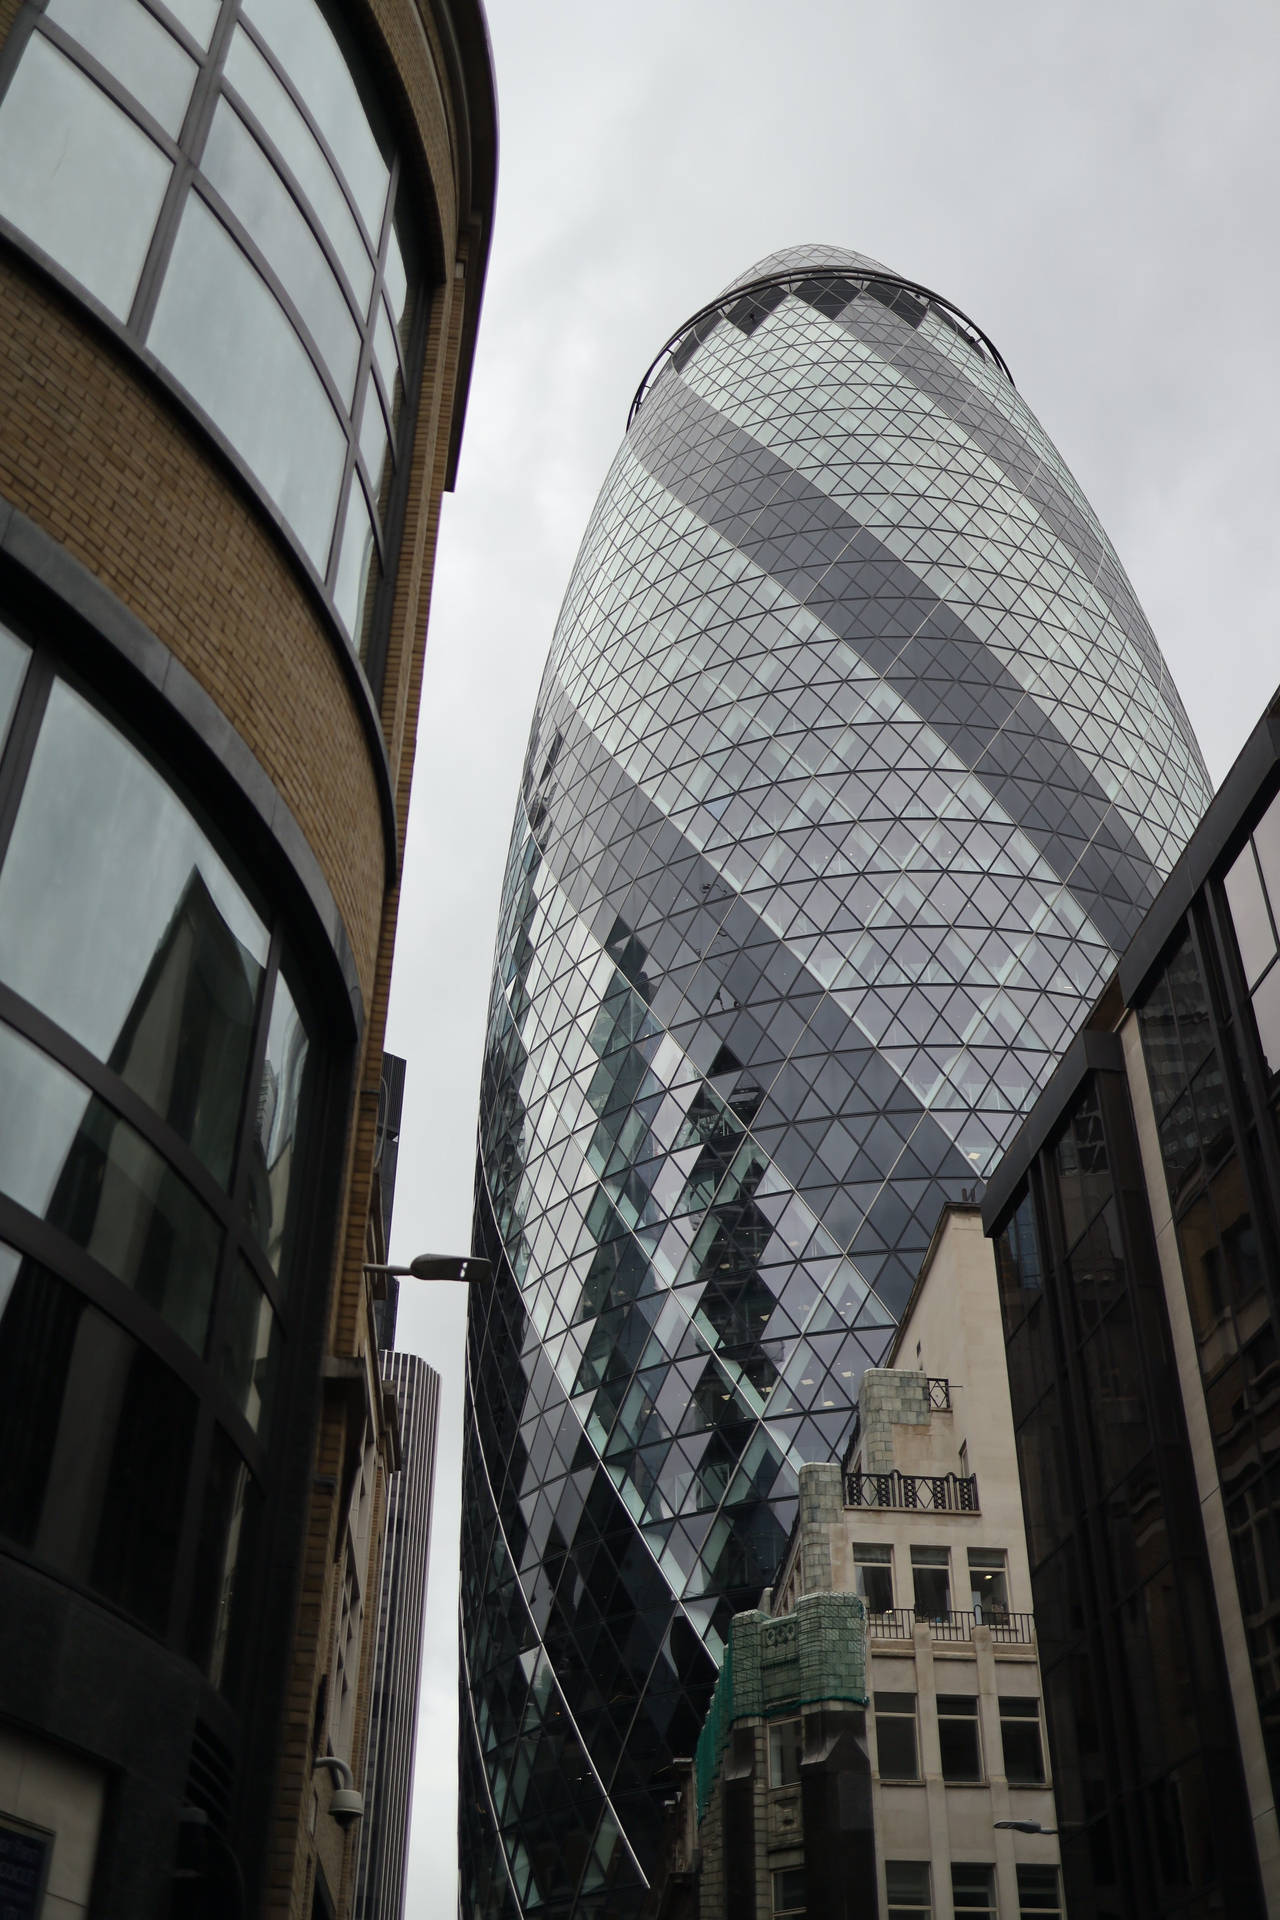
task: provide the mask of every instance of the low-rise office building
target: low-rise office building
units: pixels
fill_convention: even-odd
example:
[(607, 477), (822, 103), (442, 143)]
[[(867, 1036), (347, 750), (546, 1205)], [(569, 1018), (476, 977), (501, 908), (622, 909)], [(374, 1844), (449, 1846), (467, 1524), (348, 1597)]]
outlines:
[(1047, 1920), (1062, 1913), (1055, 1799), (1044, 1732), (1039, 1661), (993, 1257), (975, 1206), (945, 1210), (886, 1366), (863, 1375), (853, 1444), (844, 1465), (812, 1463), (800, 1472), (800, 1511), (773, 1589), (756, 1613), (738, 1615), (691, 1779), (674, 1816), (662, 1915), (697, 1912), (700, 1920), (844, 1919), (880, 1913), (894, 1920)]

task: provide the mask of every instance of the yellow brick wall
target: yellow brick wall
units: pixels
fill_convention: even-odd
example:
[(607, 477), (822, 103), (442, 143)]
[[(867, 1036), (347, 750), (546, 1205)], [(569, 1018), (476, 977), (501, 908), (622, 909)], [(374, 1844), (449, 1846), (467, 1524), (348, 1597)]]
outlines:
[(338, 641), (266, 517), (174, 401), (62, 292), (0, 242), (0, 491), (92, 572), (163, 641), (226, 714), (287, 802), (321, 866), (342, 914), (367, 1002), (372, 990), (384, 884), (383, 832), (369, 745), (335, 651)]

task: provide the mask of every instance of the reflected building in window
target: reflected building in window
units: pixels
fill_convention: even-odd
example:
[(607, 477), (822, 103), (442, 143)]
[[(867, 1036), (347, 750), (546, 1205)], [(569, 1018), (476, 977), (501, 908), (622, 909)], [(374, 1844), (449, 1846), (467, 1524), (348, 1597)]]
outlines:
[(463, 1870), (467, 1920), (492, 1913), (633, 1913), (655, 1853), (667, 1765), (692, 1749), (731, 1618), (770, 1581), (793, 1520), (800, 1466), (840, 1450), (859, 1376), (886, 1352), (943, 1202), (981, 1186), (1202, 813), (1209, 786), (1179, 699), (1114, 551), (991, 342), (948, 301), (855, 253), (805, 247), (766, 260), (676, 331), (645, 377), (577, 558), (538, 702), (505, 881), (481, 1104), (477, 1236), (499, 1279), (472, 1325), (464, 1535)]
[(1071, 1914), (1273, 1913), (1280, 1910), (1280, 1467), (1280, 974), (1280, 728), (1275, 704), (1258, 725), (1081, 1032), (992, 1177), (983, 1207), (998, 1256), (1007, 1354), (1045, 1676), (1049, 1738), (1060, 1783), (1064, 1871)]
[(384, 1505), (397, 1428), (369, 1352), (385, 1235), (375, 1163), (383, 1019), (439, 495), (453, 480), (486, 259), (496, 143), (485, 23), (474, 0), (393, 0), (376, 15), (327, 0), (16, 0), (0, 12), (0, 1437), (0, 1839), (63, 1911), (170, 1915), (351, 1913), (359, 1848), (329, 1810), (346, 1766), (362, 1779)]

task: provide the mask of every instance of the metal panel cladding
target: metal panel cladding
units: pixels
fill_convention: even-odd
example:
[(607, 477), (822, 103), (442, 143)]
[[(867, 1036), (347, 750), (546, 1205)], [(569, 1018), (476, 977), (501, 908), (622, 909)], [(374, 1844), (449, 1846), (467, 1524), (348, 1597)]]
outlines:
[(633, 1914), (657, 1851), (672, 1756), (691, 1754), (731, 1615), (769, 1583), (794, 1514), (798, 1465), (841, 1448), (860, 1371), (882, 1358), (943, 1202), (983, 1182), (1203, 811), (1208, 777), (1164, 662), (1106, 535), (988, 341), (947, 302), (856, 254), (809, 247), (769, 258), (679, 332), (650, 371), (584, 537), (541, 688), (505, 881), (482, 1093), (478, 1233), (499, 1274), (489, 1298), (472, 1300), (463, 1595), (463, 1913)]

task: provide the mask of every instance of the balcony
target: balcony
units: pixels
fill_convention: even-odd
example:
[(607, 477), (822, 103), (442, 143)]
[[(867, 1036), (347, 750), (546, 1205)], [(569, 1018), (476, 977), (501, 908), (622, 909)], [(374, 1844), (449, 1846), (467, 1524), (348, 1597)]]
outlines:
[(972, 1641), (975, 1625), (988, 1628), (995, 1643), (1034, 1645), (1034, 1615), (1027, 1613), (1014, 1614), (1003, 1610), (977, 1611), (952, 1611), (940, 1616), (922, 1615), (913, 1609), (896, 1609), (887, 1612), (867, 1614), (867, 1638), (911, 1641), (916, 1623), (928, 1626), (933, 1640), (962, 1643)]
[(912, 1511), (976, 1513), (980, 1510), (975, 1475), (911, 1475), (893, 1471), (877, 1473), (850, 1472), (845, 1475), (845, 1498), (847, 1507)]

